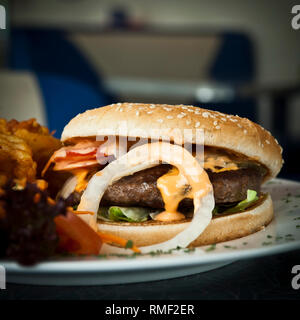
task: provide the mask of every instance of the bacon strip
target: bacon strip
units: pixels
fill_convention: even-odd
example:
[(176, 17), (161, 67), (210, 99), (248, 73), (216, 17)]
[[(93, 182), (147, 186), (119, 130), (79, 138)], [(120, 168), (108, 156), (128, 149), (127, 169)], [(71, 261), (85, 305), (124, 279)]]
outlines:
[(99, 146), (99, 142), (93, 142), (87, 141), (89, 142), (80, 142), (74, 146), (70, 146), (64, 147), (54, 152), (50, 159), (48, 161), (42, 172), (42, 177), (48, 169), (52, 163), (55, 163), (53, 170), (58, 171), (66, 170), (70, 170), (96, 165), (98, 162), (97, 157), (101, 156), (105, 157), (105, 154), (99, 154), (99, 152), (97, 156), (97, 151)]

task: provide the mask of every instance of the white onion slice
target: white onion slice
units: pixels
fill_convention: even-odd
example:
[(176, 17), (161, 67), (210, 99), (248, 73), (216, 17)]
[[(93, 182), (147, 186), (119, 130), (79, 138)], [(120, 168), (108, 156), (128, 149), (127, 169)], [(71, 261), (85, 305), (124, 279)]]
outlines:
[(140, 248), (142, 252), (147, 252), (155, 250), (167, 250), (179, 247), (185, 248), (202, 233), (211, 221), (214, 205), (213, 188), (206, 173), (194, 157), (185, 149), (180, 146), (162, 142), (142, 145), (131, 150), (123, 156), (107, 165), (104, 169), (94, 175), (90, 180), (82, 196), (78, 207), (78, 211), (90, 211), (94, 215), (78, 215), (94, 228), (97, 220), (97, 213), (101, 199), (107, 187), (120, 178), (159, 164), (159, 160), (176, 166), (185, 177), (190, 185), (196, 186), (196, 191), (194, 188), (194, 216), (188, 227), (173, 238), (165, 242)]
[(63, 197), (65, 199), (74, 192), (75, 189), (77, 184), (77, 176), (71, 176), (71, 177), (67, 179), (62, 188), (59, 192), (58, 195), (58, 197)]

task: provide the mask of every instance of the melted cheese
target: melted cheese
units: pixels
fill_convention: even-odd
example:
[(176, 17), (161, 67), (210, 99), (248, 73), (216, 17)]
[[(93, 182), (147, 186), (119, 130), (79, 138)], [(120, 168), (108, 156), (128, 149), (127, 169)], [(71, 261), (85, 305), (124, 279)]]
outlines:
[(217, 173), (227, 171), (234, 170), (238, 170), (239, 168), (236, 163), (232, 162), (229, 157), (225, 156), (207, 156), (206, 158), (205, 156), (204, 167), (206, 169), (208, 169), (212, 171)]
[(174, 167), (168, 172), (157, 180), (157, 186), (161, 193), (165, 206), (165, 211), (162, 212), (155, 217), (155, 220), (162, 221), (174, 221), (181, 220), (185, 219), (185, 216), (177, 211), (178, 206), (181, 201), (185, 198), (193, 198), (193, 189), (189, 188), (187, 192), (186, 192), (188, 185), (185, 177), (180, 173), (178, 169)]
[(87, 169), (77, 169), (79, 170), (74, 170), (73, 169), (72, 174), (76, 176), (77, 182), (75, 189), (75, 191), (79, 192), (83, 191), (86, 187), (88, 183), (87, 176), (89, 172), (89, 170)]

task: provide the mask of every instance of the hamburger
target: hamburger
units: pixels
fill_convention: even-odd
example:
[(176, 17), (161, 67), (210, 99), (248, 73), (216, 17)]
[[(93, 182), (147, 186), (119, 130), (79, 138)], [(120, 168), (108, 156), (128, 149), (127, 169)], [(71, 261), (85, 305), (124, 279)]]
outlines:
[(282, 149), (270, 132), (248, 119), (191, 106), (177, 105), (130, 103), (120, 103), (89, 110), (76, 116), (64, 128), (61, 139), (64, 146), (53, 154), (43, 172), (50, 171), (69, 172), (70, 176), (57, 195), (64, 197), (73, 196), (75, 209), (79, 211), (90, 211), (91, 215), (84, 214), (80, 215), (87, 223), (105, 233), (110, 233), (133, 241), (136, 246), (147, 248), (196, 247), (231, 240), (249, 235), (262, 229), (272, 221), (274, 213), (271, 195), (260, 192), (262, 184), (278, 175), (283, 164)]

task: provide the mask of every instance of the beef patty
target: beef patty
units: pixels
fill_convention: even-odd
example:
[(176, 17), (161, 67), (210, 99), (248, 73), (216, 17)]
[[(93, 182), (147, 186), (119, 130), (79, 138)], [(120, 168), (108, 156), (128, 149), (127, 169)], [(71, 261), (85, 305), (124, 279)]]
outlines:
[[(137, 206), (150, 207), (160, 209), (164, 209), (164, 203), (157, 185), (157, 179), (161, 176), (169, 171), (172, 166), (164, 164), (138, 172), (132, 175), (124, 177), (112, 184), (105, 192), (101, 201), (102, 206), (114, 205), (125, 206)], [(242, 169), (217, 173), (207, 170), (210, 180), (213, 186), (215, 201), (217, 204), (232, 203), (244, 200), (247, 196), (247, 189), (256, 190), (259, 194), (263, 178), (263, 174), (255, 167), (249, 167)], [(181, 207), (193, 207), (193, 199), (184, 199), (180, 204)]]

